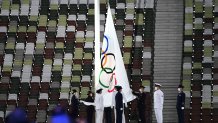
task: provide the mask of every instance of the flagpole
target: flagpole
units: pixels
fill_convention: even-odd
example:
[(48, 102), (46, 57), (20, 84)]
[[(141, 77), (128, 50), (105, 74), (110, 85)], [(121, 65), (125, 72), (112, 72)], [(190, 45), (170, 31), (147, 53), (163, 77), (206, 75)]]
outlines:
[(94, 76), (95, 80), (94, 82), (95, 82), (95, 89), (97, 89), (96, 87), (97, 87), (99, 80), (99, 76), (98, 76), (100, 72), (100, 3), (99, 1), (101, 0), (95, 0), (95, 7), (94, 5), (95, 13), (95, 72)]

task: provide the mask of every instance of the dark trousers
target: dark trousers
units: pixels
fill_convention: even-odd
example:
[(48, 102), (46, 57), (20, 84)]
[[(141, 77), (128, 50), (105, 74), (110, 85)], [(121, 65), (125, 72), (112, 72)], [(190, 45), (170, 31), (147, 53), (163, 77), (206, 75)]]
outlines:
[(117, 109), (116, 110), (116, 123), (122, 123), (122, 118), (123, 110)]
[(88, 111), (87, 109), (87, 123), (92, 123), (93, 115), (94, 110), (89, 109)]
[(139, 123), (145, 123), (145, 108), (138, 108), (139, 114), (139, 118), (141, 122)]
[(181, 107), (179, 108), (177, 108), (178, 119), (179, 123), (184, 123), (184, 110), (181, 109)]
[(111, 115), (112, 111), (111, 107), (105, 107), (104, 109), (105, 119), (106, 123), (112, 123), (112, 113)]
[(77, 107), (73, 107), (72, 110), (72, 116), (73, 120), (76, 120), (78, 118), (79, 110)]

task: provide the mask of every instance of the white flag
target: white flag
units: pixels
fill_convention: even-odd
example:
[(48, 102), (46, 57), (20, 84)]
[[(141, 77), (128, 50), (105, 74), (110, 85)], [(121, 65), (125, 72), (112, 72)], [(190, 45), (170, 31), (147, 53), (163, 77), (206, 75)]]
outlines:
[(104, 101), (104, 107), (108, 107), (112, 105), (114, 103), (112, 102), (114, 87), (117, 85), (122, 86), (122, 91), (123, 95), (126, 99), (127, 102), (131, 101), (135, 98), (132, 93), (132, 91), (129, 85), (129, 83), (124, 65), (123, 59), (121, 53), (119, 44), (112, 17), (110, 6), (108, 6), (108, 10), (107, 14), (106, 25), (104, 34), (103, 45), (102, 43), (101, 59), (100, 72), (97, 76), (99, 77), (99, 81), (96, 85), (96, 89), (102, 88), (103, 89)]

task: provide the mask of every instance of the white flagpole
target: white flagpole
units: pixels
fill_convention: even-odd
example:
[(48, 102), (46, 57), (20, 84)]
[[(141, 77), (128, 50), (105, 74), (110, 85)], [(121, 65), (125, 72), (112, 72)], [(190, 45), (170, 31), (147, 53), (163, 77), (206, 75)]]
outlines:
[(101, 0), (95, 0), (95, 7), (94, 5), (95, 13), (95, 82), (94, 80), (95, 84), (95, 89), (98, 89), (96, 88), (97, 86), (99, 81), (100, 65), (100, 3), (99, 1)]

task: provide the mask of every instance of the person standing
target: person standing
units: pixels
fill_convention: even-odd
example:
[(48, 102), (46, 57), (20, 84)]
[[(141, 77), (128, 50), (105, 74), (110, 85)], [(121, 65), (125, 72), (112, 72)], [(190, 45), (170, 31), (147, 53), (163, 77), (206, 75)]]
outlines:
[(112, 107), (105, 107), (104, 110), (105, 118), (105, 122), (108, 123), (112, 123)]
[(161, 90), (160, 87), (161, 89), (161, 85), (157, 83), (155, 83), (155, 87), (154, 98), (154, 109), (157, 122), (158, 123), (163, 123), (163, 113), (162, 115), (163, 108), (164, 98), (164, 94)]
[(122, 123), (123, 111), (123, 96), (121, 92), (122, 91), (122, 87), (120, 86), (121, 87), (117, 87), (117, 91), (118, 91), (115, 97), (116, 109), (116, 123)]
[(137, 100), (138, 104), (137, 102), (138, 109), (139, 119), (140, 123), (145, 123), (145, 112), (146, 106), (145, 105), (146, 93), (144, 91), (144, 86), (140, 86), (139, 91), (140, 92), (133, 92), (134, 95), (137, 96)]
[[(87, 113), (87, 123), (92, 123), (93, 119), (94, 107), (93, 105), (89, 105), (89, 107), (88, 105), (86, 109)], [(85, 101), (87, 102), (94, 103), (93, 93), (90, 91), (89, 90), (87, 96), (88, 94), (88, 96)]]
[(94, 100), (96, 112), (96, 122), (94, 123), (103, 123), (103, 114), (104, 110), (103, 99), (102, 90), (104, 89), (99, 89), (96, 91), (95, 102)]
[(184, 113), (185, 99), (185, 93), (183, 91), (184, 86), (180, 84), (178, 87), (177, 103), (176, 108), (177, 108), (178, 120), (179, 123), (184, 123)]
[(74, 89), (72, 94), (73, 94), (72, 98), (71, 99), (72, 115), (73, 120), (76, 120), (78, 118), (79, 110), (79, 95), (77, 91), (77, 90)]
[[(114, 92), (113, 90), (112, 99), (112, 106), (111, 106), (113, 110), (113, 106), (114, 108), (114, 116), (115, 122), (117, 118), (116, 117), (116, 104), (115, 97), (118, 91), (118, 88), (122, 87), (118, 85), (116, 85), (115, 88)], [(127, 100), (124, 94), (121, 92), (121, 93), (123, 97), (123, 102), (125, 107), (127, 108), (128, 107), (127, 102)], [(124, 106), (123, 108), (122, 122), (122, 123), (126, 123), (125, 118), (125, 112), (124, 114), (125, 110), (124, 112)]]

